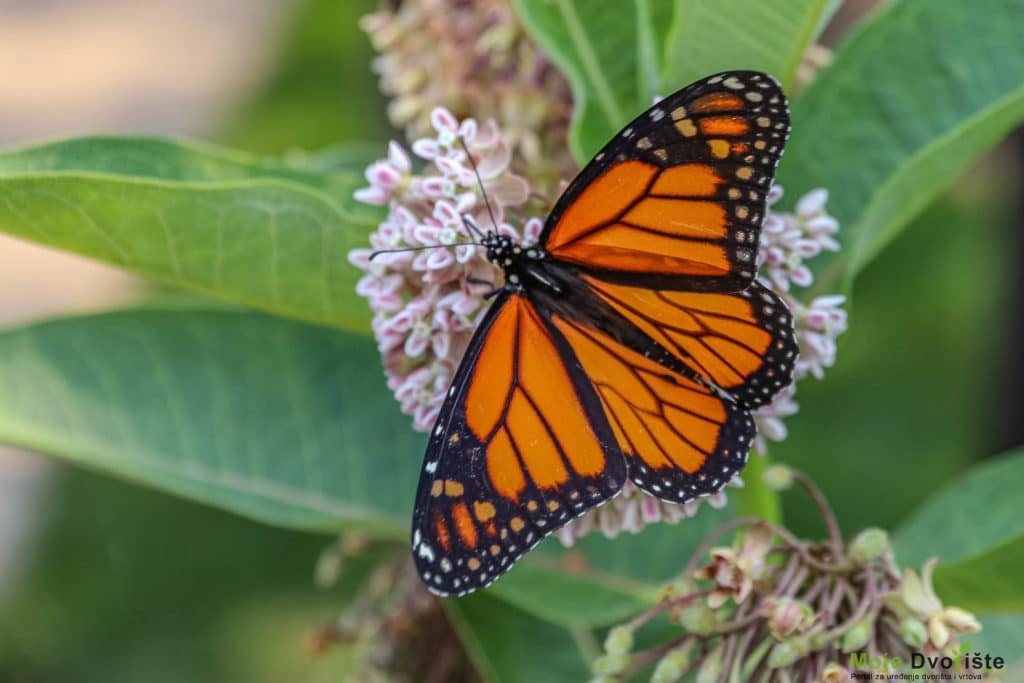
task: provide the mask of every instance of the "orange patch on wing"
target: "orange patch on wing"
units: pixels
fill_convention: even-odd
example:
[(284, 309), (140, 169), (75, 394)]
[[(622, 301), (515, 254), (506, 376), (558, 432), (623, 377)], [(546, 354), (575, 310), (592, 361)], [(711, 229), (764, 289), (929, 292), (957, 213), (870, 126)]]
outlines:
[(709, 348), (705, 341), (692, 335), (669, 332), (668, 335), (677, 347), (682, 349), (684, 353), (692, 357), (694, 361), (705, 376), (724, 387), (729, 387), (741, 384), (744, 378), (740, 374)]
[[(535, 484), (542, 489), (553, 488), (565, 483), (569, 476), (559, 453), (558, 449), (537, 413), (521, 391), (516, 391), (513, 395), (509, 407), (507, 423), (514, 436), (516, 443), (521, 445), (520, 452), (527, 472)], [(576, 443), (570, 442), (565, 444), (567, 450), (575, 447)], [(588, 440), (594, 441), (591, 435)]]
[(573, 346), (581, 363), (598, 390), (621, 449), (640, 458), (651, 468), (677, 467), (691, 473), (703, 466), (707, 453), (713, 452), (719, 438), (720, 426), (727, 416), (720, 399), (712, 395), (709, 390), (682, 376), (670, 375), (673, 379), (666, 379), (666, 370), (654, 361), (618, 344), (600, 333), (584, 331), (556, 317), (555, 323)]
[(659, 170), (653, 166), (639, 161), (627, 161), (614, 164), (602, 175), (589, 184), (563, 214), (550, 236), (546, 245), (549, 251), (554, 251), (561, 245), (571, 241), (596, 226), (615, 220), (633, 201), (644, 193), (650, 181)]
[(732, 340), (719, 337), (709, 337), (705, 343), (719, 356), (726, 359), (731, 367), (735, 368), (737, 372), (745, 378), (758, 370), (764, 362), (762, 356), (751, 351), (746, 347)]
[[(544, 406), (544, 399), (558, 397), (544, 417), (547, 424), (578, 474), (585, 476), (596, 476), (605, 470), (604, 453), (562, 361), (547, 332), (530, 308), (523, 318), (531, 321), (535, 329), (531, 330), (527, 324), (521, 325), (519, 351), (519, 384), (530, 396), (538, 406)], [(538, 485), (543, 487), (556, 486), (568, 480), (568, 474), (550, 436), (533, 407), (513, 397), (509, 421), (516, 441), (522, 448), (522, 455), (531, 476)], [(510, 416), (514, 408), (523, 419), (517, 421)]]
[(650, 190), (651, 194), (677, 196), (711, 196), (715, 194), (721, 179), (712, 167), (704, 164), (685, 164), (667, 169), (660, 174)]
[(518, 306), (510, 301), (493, 322), (474, 367), (466, 401), (466, 421), (470, 429), (479, 440), (486, 441), (500, 419), (504, 402), (494, 397), (507, 394), (513, 384), (513, 358), (518, 311)]
[(728, 231), (725, 208), (718, 203), (706, 201), (649, 197), (641, 201), (622, 218), (624, 222), (654, 230), (674, 236), (710, 239), (725, 237)]
[(718, 136), (722, 135), (731, 136), (737, 136), (745, 134), (749, 130), (749, 126), (743, 118), (734, 116), (717, 116), (702, 119), (698, 121), (698, 126), (703, 134), (709, 136)]
[(487, 469), (489, 478), (497, 493), (508, 500), (517, 501), (526, 484), (524, 475), (511, 441), (506, 430), (501, 428), (487, 447), (486, 454)]
[(673, 462), (669, 460), (653, 437), (650, 429), (624, 398), (614, 391), (608, 390), (601, 393), (610, 416), (614, 422), (621, 425), (621, 444), (624, 451), (641, 458), (652, 468), (672, 467)]
[[(585, 278), (591, 288), (632, 323), (665, 348), (676, 353), (684, 361), (689, 359), (696, 370), (723, 388), (739, 387), (750, 375), (763, 368), (765, 355), (773, 341), (773, 334), (760, 327), (749, 300), (736, 295), (658, 291), (610, 284), (591, 278)], [(726, 418), (720, 401), (707, 395), (703, 388), (694, 384), (688, 401), (702, 404), (701, 412), (718, 423)]]
[(451, 546), (451, 536), (447, 525), (443, 516), (440, 512), (435, 512), (434, 519), (435, 535), (442, 548), (446, 553), (450, 552)]
[(730, 317), (753, 321), (754, 317), (752, 307), (748, 301), (738, 296), (685, 292), (664, 292), (664, 296), (670, 301), (691, 311), (713, 313)]
[(474, 504), (474, 512), (478, 520), (482, 522), (487, 522), (494, 518), (496, 514), (496, 509), (494, 505), (487, 501), (476, 501)]
[(613, 354), (575, 327), (556, 318), (556, 323), (570, 343), (591, 380), (596, 385), (607, 385), (615, 388), (620, 393), (629, 396), (631, 401), (641, 410), (656, 411), (659, 405), (658, 400), (642, 382), (623, 359)]
[[(698, 276), (720, 276), (730, 271), (730, 264), (725, 249), (719, 245), (645, 233), (622, 226), (616, 226), (578, 243), (559, 255), (560, 259), (584, 264), (596, 268), (607, 268), (621, 271)], [(665, 254), (685, 252), (686, 258), (676, 258)], [(622, 239), (628, 240), (624, 245)]]
[(755, 321), (739, 321), (728, 319), (715, 318), (707, 315), (700, 315), (699, 320), (711, 330), (724, 336), (738, 341), (757, 354), (765, 354), (772, 340), (772, 335), (767, 331), (757, 326)]
[(726, 92), (714, 92), (695, 100), (687, 105), (688, 111), (692, 113), (710, 113), (726, 111), (735, 111), (744, 109), (745, 105), (744, 101), (737, 96)]
[[(699, 451), (685, 439), (683, 434), (661, 417), (653, 417), (645, 420), (645, 426), (657, 443), (662, 452), (679, 468), (689, 473), (697, 471), (706, 459), (706, 454)], [(640, 453), (642, 459), (646, 454)]]
[(475, 549), (478, 542), (477, 530), (474, 522), (470, 514), (468, 507), (464, 501), (461, 501), (452, 507), (452, 516), (456, 532), (465, 545), (471, 549)]

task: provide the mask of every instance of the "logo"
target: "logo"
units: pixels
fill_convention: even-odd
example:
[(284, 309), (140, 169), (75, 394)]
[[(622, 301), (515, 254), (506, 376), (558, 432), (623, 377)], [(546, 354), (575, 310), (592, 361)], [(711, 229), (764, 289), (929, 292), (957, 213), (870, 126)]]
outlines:
[(922, 681), (961, 681), (982, 680), (987, 670), (1001, 670), (1005, 666), (1003, 658), (989, 654), (970, 653), (970, 642), (964, 642), (959, 649), (954, 650), (948, 655), (926, 655), (922, 653), (912, 653), (908, 661), (896, 656), (890, 658), (887, 653), (870, 656), (866, 653), (851, 653), (850, 660), (851, 679), (856, 680)]

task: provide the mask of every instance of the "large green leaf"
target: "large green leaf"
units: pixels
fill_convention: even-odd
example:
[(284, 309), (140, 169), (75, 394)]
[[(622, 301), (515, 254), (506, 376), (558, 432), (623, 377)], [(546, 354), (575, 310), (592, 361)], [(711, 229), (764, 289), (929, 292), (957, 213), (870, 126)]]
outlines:
[(793, 134), (780, 171), (791, 198), (818, 186), (831, 189), (830, 209), (843, 226), (840, 238), (845, 246), (842, 265), (831, 266), (829, 257), (817, 258), (815, 265), (837, 276), (842, 268), (847, 285), (920, 210), (951, 185), (967, 164), (1024, 119), (1024, 51), (1020, 47), (1019, 17), (1024, 13), (1024, 0), (993, 0), (981, 10), (971, 3), (938, 3), (927, 0), (906, 0), (881, 11), (841, 45), (832, 64), (793, 106)]
[(1020, 578), (1024, 571), (1024, 521), (1018, 503), (1019, 493), (1024, 487), (1024, 452), (1018, 452), (975, 466), (961, 479), (932, 497), (900, 527), (895, 538), (897, 556), (901, 564), (914, 566), (935, 555), (941, 561), (935, 572), (936, 590), (946, 602), (982, 612), (1024, 611), (1024, 598)]
[(969, 635), (972, 652), (991, 654), (993, 658), (1000, 657), (1004, 660), (1004, 670), (997, 672), (1005, 681), (1020, 680), (1024, 672), (1024, 651), (1019, 644), (1024, 641), (1024, 613), (1008, 615), (988, 615), (981, 617), (982, 632)]
[(513, 0), (519, 16), (547, 55), (566, 75), (572, 87), (575, 111), (570, 133), (570, 145), (576, 160), (582, 164), (587, 161), (627, 122), (649, 106), (657, 90), (656, 68), (660, 66), (659, 46), (663, 40), (672, 3), (664, 0)]
[(830, 0), (784, 0), (777, 2), (764, 2), (760, 0), (732, 0), (726, 3), (709, 0), (681, 0), (677, 5), (674, 21), (668, 35), (661, 90), (666, 94), (706, 75), (729, 69), (755, 69), (774, 74), (788, 90), (794, 85), (797, 69), (805, 52), (839, 4)]
[(356, 528), (404, 540), (422, 451), (422, 439), (413, 433), (384, 385), (375, 348), (367, 338), (254, 314), (226, 311), (144, 310), (59, 320), (0, 333), (0, 442), (54, 455), (273, 524), (324, 530)]
[(567, 627), (597, 627), (623, 622), (653, 604), (658, 587), (634, 582), (620, 576), (602, 573), (570, 574), (560, 569), (543, 556), (529, 558), (488, 589), (488, 594), (518, 607), (528, 613), (551, 623)]
[(573, 681), (586, 681), (588, 670), (570, 631), (534, 618), (526, 613), (502, 603), (486, 593), (477, 593), (467, 597), (445, 601), (445, 608), (471, 658), (483, 679), (489, 683), (527, 683)]
[(81, 171), (139, 178), (200, 183), (262, 179), (289, 181), (320, 190), (360, 222), (369, 222), (378, 217), (378, 211), (353, 200), (350, 188), (360, 182), (363, 169), (383, 153), (381, 145), (366, 143), (349, 143), (337, 145), (316, 153), (293, 151), (284, 162), (195, 141), (152, 137), (106, 136), (88, 136), (5, 150), (0, 156), (0, 177)]
[(666, 95), (707, 74), (729, 68), (755, 68), (772, 72), (790, 84), (806, 47), (812, 42), (838, 4), (833, 0), (789, 0), (779, 3), (765, 3), (754, 0), (720, 3), (697, 0), (670, 2), (666, 0), (513, 0), (528, 30), (570, 80), (576, 110), (570, 133), (570, 144), (577, 161), (584, 164), (628, 121), (651, 105), (655, 95)]
[(356, 297), (353, 290), (360, 273), (347, 262), (348, 250), (363, 245), (377, 212), (353, 202), (352, 191), (364, 183), (355, 171), (319, 174), (200, 146), (149, 139), (90, 138), (12, 151), (0, 156), (0, 231), (112, 263), (147, 277), (283, 315), (355, 330), (366, 330), (369, 315), (365, 303)]

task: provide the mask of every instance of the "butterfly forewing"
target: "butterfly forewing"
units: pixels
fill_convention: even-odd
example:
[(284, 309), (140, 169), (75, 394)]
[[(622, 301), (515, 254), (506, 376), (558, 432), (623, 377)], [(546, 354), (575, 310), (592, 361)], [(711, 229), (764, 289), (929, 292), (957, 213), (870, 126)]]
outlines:
[(660, 101), (621, 131), (574, 180), (552, 210), (540, 239), (552, 256), (605, 279), (644, 286), (693, 291), (738, 291), (753, 282), (761, 222), (766, 210), (766, 197), (789, 130), (788, 105), (775, 79), (757, 72), (729, 72), (704, 79)]
[(572, 518), (617, 494), (626, 479), (625, 465), (594, 388), (581, 371), (564, 338), (537, 311), (524, 296), (505, 293), (495, 302), (473, 339), (443, 407), (429, 443), (417, 495), (413, 524), (413, 555), (419, 573), (432, 591), (441, 595), (462, 594), (488, 585), (541, 539)]

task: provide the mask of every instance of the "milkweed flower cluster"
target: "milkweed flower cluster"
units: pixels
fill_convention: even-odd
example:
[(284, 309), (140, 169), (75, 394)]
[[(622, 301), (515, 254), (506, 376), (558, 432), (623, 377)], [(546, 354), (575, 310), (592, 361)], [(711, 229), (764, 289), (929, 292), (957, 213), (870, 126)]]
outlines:
[(800, 352), (794, 367), (793, 382), (778, 394), (771, 403), (754, 412), (758, 430), (753, 449), (762, 454), (767, 451), (767, 441), (783, 441), (789, 433), (783, 420), (799, 412), (799, 405), (795, 399), (797, 385), (808, 376), (823, 379), (825, 370), (835, 364), (837, 348), (836, 338), (847, 330), (847, 314), (843, 308), (845, 297), (838, 295), (822, 295), (806, 301), (796, 294), (795, 287), (806, 288), (814, 284), (814, 277), (806, 262), (825, 252), (837, 252), (841, 247), (835, 237), (839, 229), (839, 222), (827, 212), (828, 192), (822, 188), (812, 190), (798, 200), (792, 212), (777, 210), (775, 205), (783, 195), (782, 186), (774, 185), (768, 195), (767, 201), (769, 209), (763, 223), (758, 263), (762, 270), (762, 281), (776, 292), (787, 304), (793, 316)]
[[(909, 662), (912, 653), (950, 656), (960, 648), (960, 636), (981, 630), (977, 618), (963, 609), (944, 605), (932, 589), (933, 560), (925, 564), (921, 572), (899, 568), (886, 532), (868, 528), (849, 540), (843, 538), (830, 508), (814, 484), (802, 473), (777, 466), (769, 470), (768, 480), (783, 488), (795, 483), (811, 493), (830, 533), (826, 542), (804, 542), (782, 527), (754, 519), (735, 519), (711, 534), (703, 551), (694, 556), (678, 580), (667, 586), (657, 604), (639, 617), (608, 632), (603, 655), (593, 662), (594, 683), (632, 680), (638, 672), (653, 667), (652, 683), (668, 683), (696, 673), (696, 680), (807, 681), (849, 681), (859, 654), (886, 654)], [(656, 616), (665, 616), (681, 630), (671, 639), (644, 650), (634, 649), (637, 632)], [(737, 536), (730, 545), (713, 545), (731, 533)], [(941, 669), (919, 669), (915, 673), (950, 673)]]
[(431, 113), (436, 106), (444, 106), (458, 116), (500, 120), (505, 138), (516, 157), (513, 170), (528, 174), (535, 187), (552, 193), (558, 180), (575, 170), (566, 139), (572, 107), (568, 82), (529, 38), (508, 0), (404, 0), (361, 19), (361, 25), (379, 54), (372, 66), (380, 76), (381, 90), (392, 98), (387, 110), (392, 124), (405, 129), (409, 140), (432, 134)]
[[(538, 219), (526, 220), (521, 232), (503, 220), (507, 208), (521, 206), (529, 197), (530, 185), (508, 169), (511, 155), (508, 143), (492, 121), (480, 127), (473, 118), (458, 121), (448, 110), (438, 107), (431, 114), (434, 136), (415, 140), (411, 151), (426, 166), (416, 172), (410, 154), (396, 142), (390, 143), (388, 158), (373, 163), (366, 171), (368, 186), (357, 191), (355, 197), (364, 203), (387, 206), (387, 215), (369, 239), (373, 249), (355, 249), (348, 255), (351, 263), (365, 272), (356, 289), (368, 301), (373, 313), (372, 329), (383, 360), (388, 386), (418, 431), (428, 431), (434, 424), (447, 390), (485, 306), (484, 294), (500, 281), (501, 271), (488, 261), (484, 251), (472, 243), (464, 223), (467, 219), (488, 227), (493, 213), (498, 232), (528, 244), (537, 239), (542, 225)], [(489, 212), (465, 149), (474, 160), (491, 206)]]

